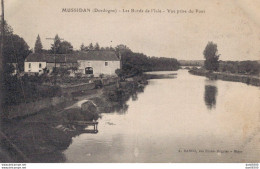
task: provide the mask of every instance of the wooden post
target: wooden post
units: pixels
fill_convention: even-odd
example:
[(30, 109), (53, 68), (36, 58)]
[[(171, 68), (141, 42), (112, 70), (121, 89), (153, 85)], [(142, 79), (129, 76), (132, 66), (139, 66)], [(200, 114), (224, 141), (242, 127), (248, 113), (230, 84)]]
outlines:
[[(56, 65), (56, 49), (55, 42), (55, 38), (45, 38), (48, 40), (54, 40), (54, 45), (53, 43), (54, 51), (54, 71), (55, 69), (54, 76), (54, 85), (56, 85), (57, 79), (57, 72), (56, 68), (57, 70)], [(61, 39), (60, 37), (60, 41), (63, 40), (65, 39)]]
[(5, 63), (4, 62), (3, 52), (4, 46), (4, 29), (5, 25), (4, 20), (4, 0), (1, 0), (2, 15), (1, 18), (1, 39), (0, 56), (0, 117), (3, 117), (4, 113), (3, 110), (3, 106), (5, 98), (5, 92), (3, 86), (4, 88), (3, 82), (4, 84), (4, 68), (3, 68)]

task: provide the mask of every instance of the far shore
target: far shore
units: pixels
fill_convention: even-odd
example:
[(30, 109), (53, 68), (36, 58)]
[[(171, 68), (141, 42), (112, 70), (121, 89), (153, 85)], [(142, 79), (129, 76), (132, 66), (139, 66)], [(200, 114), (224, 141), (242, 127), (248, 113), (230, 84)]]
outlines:
[(170, 71), (156, 71), (152, 72), (145, 72), (144, 75), (146, 78), (147, 79), (169, 79), (176, 78), (177, 74), (177, 73)]
[(230, 81), (246, 83), (246, 84), (256, 86), (260, 86), (260, 77), (258, 76), (249, 75), (241, 74), (228, 73), (222, 72), (211, 72), (204, 69), (192, 69), (188, 71), (190, 72), (189, 73), (200, 76), (205, 76), (211, 79), (218, 79), (226, 81)]

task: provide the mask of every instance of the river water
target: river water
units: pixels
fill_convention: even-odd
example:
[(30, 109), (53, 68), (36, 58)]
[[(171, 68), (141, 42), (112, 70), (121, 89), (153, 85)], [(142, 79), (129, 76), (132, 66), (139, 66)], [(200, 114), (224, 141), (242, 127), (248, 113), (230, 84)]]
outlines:
[(130, 99), (127, 103), (129, 109), (125, 112), (104, 113), (99, 121), (98, 130), (98, 134), (82, 134), (73, 138), (72, 143), (63, 153), (65, 155), (67, 162), (258, 162), (260, 155), (259, 137), (260, 92), (259, 87), (251, 86), (237, 82), (230, 82), (218, 80), (213, 81), (206, 78), (189, 74), (187, 70), (180, 70), (176, 72), (155, 72), (158, 73), (177, 73), (176, 78), (172, 79), (154, 79), (150, 80), (143, 93), (139, 93), (136, 99)]

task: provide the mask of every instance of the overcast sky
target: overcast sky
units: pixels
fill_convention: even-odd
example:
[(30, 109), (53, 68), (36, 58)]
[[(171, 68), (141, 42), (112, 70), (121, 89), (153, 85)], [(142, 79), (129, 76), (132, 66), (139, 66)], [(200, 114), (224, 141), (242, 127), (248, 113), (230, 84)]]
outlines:
[[(151, 0), (119, 0), (115, 1), (109, 0), (11, 0), (5, 0), (5, 18), (12, 27), (15, 33), (24, 38), (24, 39), (32, 49), (38, 34), (39, 34), (45, 49), (49, 49), (52, 42), (44, 39), (48, 37), (54, 37), (56, 33), (62, 38), (72, 43), (74, 49), (78, 49), (83, 42), (86, 45), (97, 42), (102, 46), (115, 46), (119, 44), (124, 44), (136, 52), (141, 52), (151, 56), (158, 56), (171, 57), (190, 60), (195, 59), (203, 59), (203, 51), (208, 41), (212, 41), (218, 44), (219, 53), (221, 54), (221, 60), (260, 60), (260, 0)], [(126, 9), (160, 9), (166, 11), (162, 14), (148, 13), (109, 13), (67, 13), (61, 12), (63, 8), (82, 8), (115, 9), (119, 10)], [(193, 9), (205, 10), (205, 13), (199, 14), (171, 14), (167, 13), (167, 9), (171, 9), (176, 10), (181, 9), (186, 10)]]

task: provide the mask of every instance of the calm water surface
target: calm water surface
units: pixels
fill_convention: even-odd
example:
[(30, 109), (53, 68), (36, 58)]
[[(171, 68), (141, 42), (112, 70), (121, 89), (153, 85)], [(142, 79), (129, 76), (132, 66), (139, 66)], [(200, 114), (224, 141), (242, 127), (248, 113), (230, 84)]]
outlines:
[[(185, 70), (178, 70), (175, 79), (156, 79), (150, 80), (143, 93), (138, 94), (136, 101), (130, 100), (127, 103), (129, 107), (126, 113), (118, 112), (103, 114), (98, 126), (99, 132), (96, 134), (82, 134), (74, 138), (72, 143), (64, 153), (68, 162), (245, 162), (259, 162), (260, 153), (259, 142), (260, 138), (259, 133), (260, 92), (259, 87), (249, 86), (243, 83), (222, 81), (220, 80), (214, 81), (208, 80), (204, 77), (191, 75)], [(160, 73), (175, 73), (173, 72), (157, 72)], [(224, 152), (216, 152), (219, 150)]]

